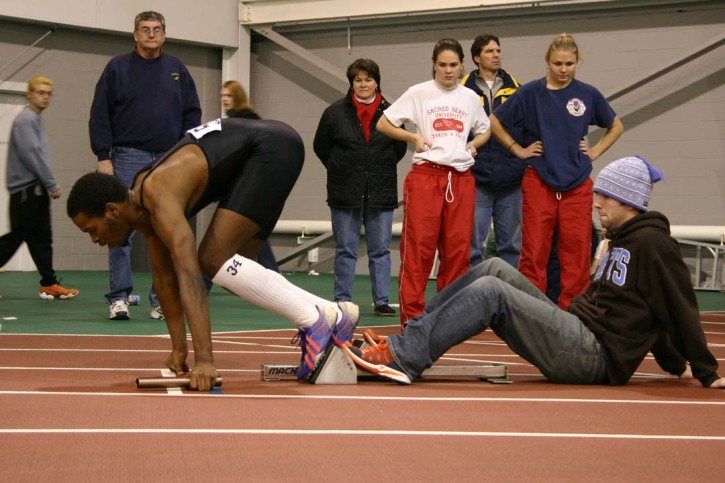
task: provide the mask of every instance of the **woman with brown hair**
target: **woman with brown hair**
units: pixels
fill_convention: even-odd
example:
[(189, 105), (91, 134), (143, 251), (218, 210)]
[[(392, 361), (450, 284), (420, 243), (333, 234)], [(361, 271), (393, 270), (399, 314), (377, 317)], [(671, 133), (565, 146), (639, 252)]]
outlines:
[[(223, 83), (221, 94), (221, 101), (223, 109), (228, 117), (252, 119), (262, 119), (253, 109), (253, 107), (250, 103), (246, 92), (241, 84), (238, 81), (230, 80)], [(265, 240), (261, 247), (257, 258), (257, 262), (264, 267), (268, 269), (280, 272), (276, 259), (269, 241)]]
[[(491, 120), (492, 133), (512, 154), (526, 161), (527, 167), (522, 184), (522, 243), (519, 269), (541, 292), (546, 292), (547, 282), (546, 271), (554, 230), (558, 230), (557, 250), (561, 268), (561, 292), (558, 302), (559, 307), (566, 308), (574, 296), (584, 291), (588, 285), (591, 248), (593, 183), (590, 177), (592, 162), (601, 156), (621, 135), (624, 129), (621, 122), (604, 97), (596, 88), (575, 79), (576, 68), (580, 58), (578, 46), (571, 35), (562, 32), (550, 43), (545, 58), (549, 69), (545, 77), (526, 84), (494, 111)], [(585, 140), (590, 124), (607, 129), (596, 145), (588, 147)], [(508, 132), (514, 128), (523, 129), (523, 146), (519, 144)]]
[(333, 233), (336, 245), (334, 269), (334, 301), (351, 301), (361, 229), (364, 225), (375, 315), (396, 316), (389, 304), (390, 277), (391, 269), (390, 246), (392, 235), (393, 212), (397, 206), (397, 164), (406, 152), (406, 143), (394, 140), (377, 131), (376, 124), (390, 104), (382, 97), (379, 65), (372, 60), (360, 58), (354, 61), (346, 70), (350, 88), (346, 96), (330, 105), (322, 114), (314, 139), (314, 151), (327, 170), (327, 202), (330, 207)]
[[(395, 139), (411, 143), (415, 150), (412, 158), (413, 166), (406, 178), (404, 186), (404, 219), (400, 245), (401, 263), (399, 281), (401, 324), (421, 314), (425, 305), (425, 288), (438, 251), (440, 265), (437, 276), (437, 287), (439, 291), (468, 271), (475, 202), (475, 181), (470, 171), (477, 151), (490, 137), (489, 122), (478, 95), (459, 83), (463, 69), (464, 54), (460, 43), (453, 39), (441, 39), (434, 47), (432, 57), (433, 79), (413, 86), (385, 111), (377, 126), (378, 130)], [(411, 132), (401, 127), (406, 121), (416, 125), (417, 132)], [(475, 135), (469, 142), (469, 133)]]

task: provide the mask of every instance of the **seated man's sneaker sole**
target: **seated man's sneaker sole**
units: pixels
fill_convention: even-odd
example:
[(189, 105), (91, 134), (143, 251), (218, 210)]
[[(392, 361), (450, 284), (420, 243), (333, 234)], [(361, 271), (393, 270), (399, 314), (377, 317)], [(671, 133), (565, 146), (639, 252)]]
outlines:
[(342, 348), (358, 367), (370, 373), (393, 381), (398, 383), (407, 385), (411, 384), (411, 380), (405, 373), (384, 365), (370, 363), (361, 358), (358, 354), (359, 350), (348, 344), (342, 346)]
[(44, 300), (55, 300), (53, 299), (62, 300), (66, 300), (74, 298), (77, 294), (64, 295), (56, 296), (43, 292), (39, 292), (39, 297)]

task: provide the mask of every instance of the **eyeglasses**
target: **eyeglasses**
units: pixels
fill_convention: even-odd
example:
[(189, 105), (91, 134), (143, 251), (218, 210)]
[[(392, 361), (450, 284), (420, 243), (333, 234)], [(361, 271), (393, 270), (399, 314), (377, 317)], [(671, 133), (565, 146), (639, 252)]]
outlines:
[(148, 36), (153, 32), (154, 35), (159, 35), (165, 32), (163, 30), (161, 27), (155, 27), (151, 29), (147, 27), (142, 27), (144, 28), (136, 29), (146, 36)]

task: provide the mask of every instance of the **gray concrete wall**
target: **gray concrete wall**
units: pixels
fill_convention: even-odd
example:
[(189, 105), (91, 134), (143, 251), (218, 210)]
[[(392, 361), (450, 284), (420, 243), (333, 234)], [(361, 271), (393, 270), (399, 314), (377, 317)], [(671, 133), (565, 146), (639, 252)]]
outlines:
[[(580, 47), (582, 61), (577, 70), (577, 78), (594, 85), (607, 96), (722, 36), (725, 31), (725, 10), (718, 8), (708, 11), (682, 12), (676, 15), (659, 13), (604, 17), (582, 14), (574, 18), (538, 20), (523, 18), (516, 22), (495, 19), (445, 30), (398, 31), (388, 26), (384, 32), (352, 32), (350, 52), (344, 30), (311, 34), (285, 34), (292, 40), (342, 69), (359, 57), (373, 58), (381, 66), (383, 94), (391, 98), (401, 95), (407, 87), (431, 77), (431, 54), (434, 43), (442, 37), (458, 38), (466, 52), (466, 70), (475, 68), (469, 53), (472, 41), (478, 33), (493, 32), (501, 38), (504, 66), (522, 82), (545, 76), (544, 55), (551, 39), (563, 30), (574, 35)], [(595, 163), (594, 175), (608, 162), (627, 155), (640, 154), (665, 171), (668, 180), (657, 185), (650, 207), (668, 214), (673, 225), (725, 225), (725, 54), (724, 46), (703, 57), (612, 103), (624, 122), (625, 132), (619, 142)], [(325, 201), (325, 170), (312, 151), (312, 142), (319, 117), (327, 105), (342, 96), (339, 91), (315, 75), (317, 71), (304, 61), (266, 39), (258, 37), (252, 43), (251, 92), (252, 101), (262, 117), (283, 119), (301, 132), (307, 147), (306, 165), (283, 214), (284, 219), (330, 219)], [(409, 154), (399, 167), (399, 187), (410, 166)], [(366, 260), (361, 258), (357, 272), (366, 273)], [(396, 222), (402, 215), (396, 212)]]
[(126, 33), (132, 30), (135, 16), (142, 11), (153, 10), (163, 14), (167, 24), (167, 35), (171, 38), (211, 45), (227, 46), (235, 49), (238, 44), (238, 26), (236, 21), (239, 11), (239, 0), (215, 0), (211, 3), (188, 0), (155, 0), (133, 1), (103, 0), (35, 0), (31, 5), (25, 0), (1, 0), (0, 5), (0, 17), (66, 27), (89, 29), (111, 33)]

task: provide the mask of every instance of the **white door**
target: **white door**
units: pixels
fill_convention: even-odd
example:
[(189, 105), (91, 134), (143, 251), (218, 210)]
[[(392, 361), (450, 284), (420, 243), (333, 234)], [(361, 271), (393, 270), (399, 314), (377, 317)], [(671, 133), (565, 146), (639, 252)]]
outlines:
[[(7, 190), (5, 178), (8, 146), (12, 124), (15, 117), (25, 106), (25, 92), (0, 92), (0, 236), (10, 231), (9, 208), (9, 194)], [(34, 271), (36, 268), (30, 256), (27, 246), (23, 244), (17, 252), (3, 268), (10, 271)]]

